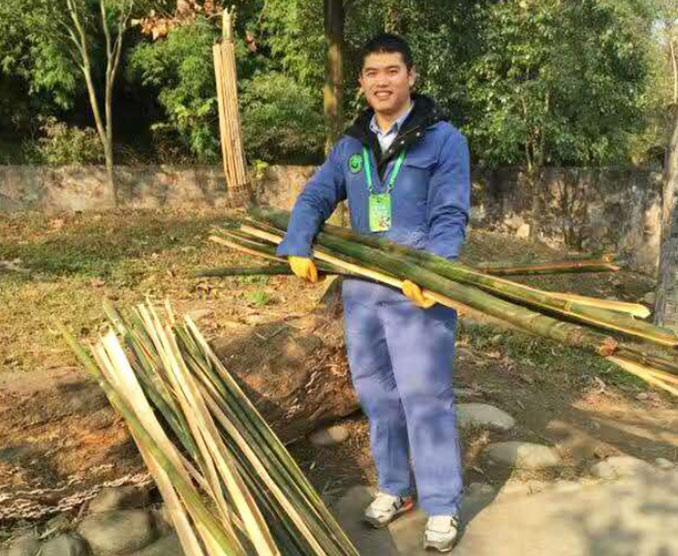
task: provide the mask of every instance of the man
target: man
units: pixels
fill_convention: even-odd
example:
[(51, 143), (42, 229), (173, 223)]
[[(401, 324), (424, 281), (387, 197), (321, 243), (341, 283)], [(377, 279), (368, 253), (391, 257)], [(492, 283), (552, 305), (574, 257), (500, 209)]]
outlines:
[[(340, 201), (348, 199), (352, 228), (361, 233), (378, 235), (408, 246), (455, 260), (464, 241), (469, 208), (470, 177), (468, 148), (464, 137), (442, 117), (429, 97), (411, 94), (416, 77), (409, 45), (400, 37), (384, 33), (370, 40), (364, 48), (359, 83), (370, 106), (342, 137), (300, 195), (293, 211), (286, 236), (277, 253), (288, 257), (294, 274), (315, 283), (318, 272), (310, 257), (313, 238)], [(414, 479), (420, 506), (429, 514), (423, 546), (444, 552), (452, 549), (457, 538), (459, 506), (463, 491), (458, 430), (453, 402), (452, 365), (455, 344), (456, 312), (429, 299), (417, 284), (405, 280), (401, 290), (359, 279), (345, 279), (342, 289), (348, 357), (353, 383), (370, 422), (371, 447), (379, 477), (379, 493), (365, 512), (365, 521), (378, 528), (414, 506)]]

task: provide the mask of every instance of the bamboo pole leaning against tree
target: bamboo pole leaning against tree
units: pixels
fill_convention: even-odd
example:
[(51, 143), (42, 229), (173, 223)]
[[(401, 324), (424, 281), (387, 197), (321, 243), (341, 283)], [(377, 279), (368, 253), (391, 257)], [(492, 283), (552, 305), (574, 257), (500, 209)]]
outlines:
[(238, 104), (237, 85), (237, 75), (235, 59), (235, 46), (233, 40), (233, 27), (234, 9), (223, 9), (223, 35), (222, 42), (213, 46), (214, 65), (217, 91), (222, 158), (227, 185), (231, 193), (237, 197), (242, 197), (246, 192), (249, 182), (242, 138), (240, 115)]

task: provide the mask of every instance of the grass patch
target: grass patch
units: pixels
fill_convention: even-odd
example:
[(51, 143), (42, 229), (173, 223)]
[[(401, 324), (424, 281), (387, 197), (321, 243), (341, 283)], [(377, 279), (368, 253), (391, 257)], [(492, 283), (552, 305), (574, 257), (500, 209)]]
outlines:
[[(167, 211), (116, 211), (100, 214), (78, 214), (53, 218), (34, 213), (14, 214), (0, 220), (0, 261), (18, 261), (21, 271), (0, 270), (0, 361), (0, 370), (26, 370), (70, 365), (75, 362), (51, 324), (56, 316), (85, 340), (95, 340), (103, 324), (101, 302), (105, 297), (124, 304), (138, 304), (147, 296), (161, 300), (166, 297), (187, 302), (220, 296), (236, 287), (232, 281), (219, 281), (202, 290), (192, 273), (196, 268), (239, 264), (246, 259), (206, 241), (211, 225), (224, 222), (225, 214), (216, 212), (194, 213)], [(245, 303), (236, 298), (233, 303)]]
[(644, 389), (644, 382), (598, 356), (579, 349), (565, 346), (553, 340), (535, 336), (516, 330), (500, 330), (493, 326), (465, 321), (460, 321), (458, 336), (460, 341), (464, 341), (479, 353), (499, 352), (530, 372), (533, 378), (569, 388), (582, 388), (590, 385), (594, 377), (623, 388)]
[(257, 290), (246, 292), (245, 297), (250, 304), (256, 307), (262, 307), (268, 305), (272, 303), (272, 298), (270, 294), (263, 290), (257, 288)]

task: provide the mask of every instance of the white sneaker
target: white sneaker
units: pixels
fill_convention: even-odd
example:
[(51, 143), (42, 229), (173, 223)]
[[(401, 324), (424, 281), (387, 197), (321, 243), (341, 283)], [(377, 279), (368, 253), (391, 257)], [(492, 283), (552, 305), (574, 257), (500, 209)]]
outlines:
[(424, 549), (432, 548), (440, 552), (447, 552), (451, 551), (455, 544), (458, 536), (459, 522), (457, 516), (443, 515), (437, 515), (429, 517), (424, 535)]
[(379, 492), (373, 501), (366, 509), (364, 515), (364, 521), (376, 528), (381, 528), (387, 525), (397, 516), (414, 508), (414, 499), (411, 497), (401, 497)]

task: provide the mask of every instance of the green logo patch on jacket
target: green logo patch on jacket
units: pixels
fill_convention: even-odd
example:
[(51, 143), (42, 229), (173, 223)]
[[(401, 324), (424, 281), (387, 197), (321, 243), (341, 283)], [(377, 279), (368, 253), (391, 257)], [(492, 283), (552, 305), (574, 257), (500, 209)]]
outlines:
[(356, 153), (351, 156), (348, 161), (348, 166), (350, 171), (355, 174), (361, 171), (363, 166), (363, 162), (361, 154)]

